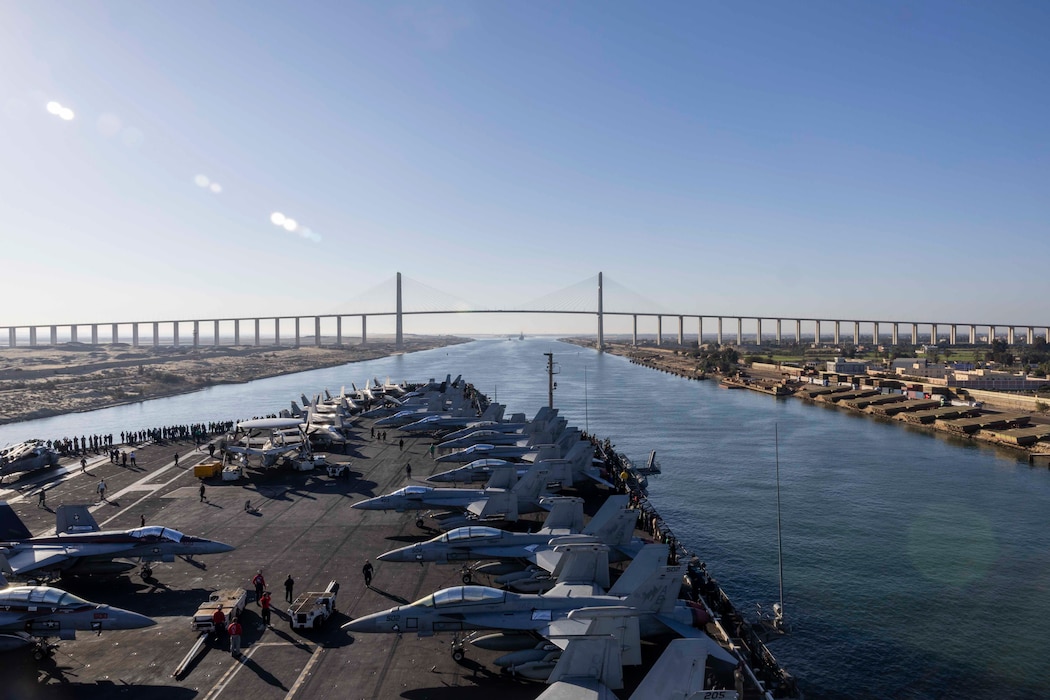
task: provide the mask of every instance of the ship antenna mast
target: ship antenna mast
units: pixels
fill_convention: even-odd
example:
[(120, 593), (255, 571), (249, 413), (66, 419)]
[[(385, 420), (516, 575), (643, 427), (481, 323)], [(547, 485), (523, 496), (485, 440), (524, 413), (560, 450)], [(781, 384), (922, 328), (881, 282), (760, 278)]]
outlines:
[(547, 368), (548, 380), (548, 407), (553, 409), (553, 393), (557, 388), (557, 384), (553, 378), (556, 373), (555, 370), (555, 365), (552, 352), (544, 353), (548, 360), (546, 370)]

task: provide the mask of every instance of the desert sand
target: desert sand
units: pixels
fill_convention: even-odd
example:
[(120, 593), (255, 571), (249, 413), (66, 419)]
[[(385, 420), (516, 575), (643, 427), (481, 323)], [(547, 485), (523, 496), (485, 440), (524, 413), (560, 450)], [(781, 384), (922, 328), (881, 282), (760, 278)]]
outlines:
[(370, 339), (367, 345), (313, 347), (184, 346), (134, 347), (126, 344), (104, 345), (70, 343), (54, 346), (0, 348), (0, 424), (106, 407), (189, 392), (218, 384), (235, 383), (377, 358), (400, 352), (412, 352), (466, 342), (470, 339), (448, 336), (406, 336), (402, 348), (397, 349), (391, 339)]

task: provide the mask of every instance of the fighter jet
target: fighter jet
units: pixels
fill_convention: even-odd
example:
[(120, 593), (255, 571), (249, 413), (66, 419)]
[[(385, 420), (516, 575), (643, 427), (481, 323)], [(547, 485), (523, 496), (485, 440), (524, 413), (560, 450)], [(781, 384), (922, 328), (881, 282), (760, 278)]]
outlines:
[[(628, 542), (636, 519), (636, 513), (626, 510), (627, 496), (610, 496), (587, 525), (583, 527), (582, 499), (569, 497), (555, 497), (544, 500), (552, 507), (542, 529), (535, 533), (509, 532), (490, 527), (476, 526), (457, 528), (425, 542), (418, 543), (384, 553), (377, 558), (381, 561), (451, 564), (462, 564), (471, 560), (524, 560), (537, 561), (540, 552), (552, 552), (560, 545), (583, 543), (604, 544), (610, 548), (622, 545), (625, 533)], [(553, 571), (558, 561), (550, 557), (540, 558), (540, 564), (549, 564), (550, 568), (543, 571), (552, 586), (554, 581), (547, 571)], [(462, 573), (463, 582), (469, 584), (478, 568), (476, 561), (474, 566), (465, 566)], [(521, 573), (521, 566), (498, 569), (508, 576)]]
[[(524, 639), (529, 646), (535, 645), (537, 635), (550, 639), (587, 633), (589, 625), (577, 619), (581, 610), (619, 607), (639, 623), (633, 627), (634, 633), (624, 640), (625, 652), (634, 664), (640, 663), (640, 638), (671, 632), (691, 638), (704, 636), (705, 632), (693, 626), (694, 614), (684, 601), (677, 601), (685, 565), (656, 567), (639, 586), (635, 577), (625, 584), (623, 577), (605, 594), (588, 593), (578, 584), (559, 584), (545, 595), (520, 594), (482, 586), (469, 585), (443, 589), (410, 604), (398, 606), (358, 618), (342, 626), (351, 633), (394, 633), (413, 632), (420, 636), (430, 636), (437, 632), (459, 632), (471, 630), (501, 630), (512, 640)], [(463, 659), (462, 644), (453, 647), (453, 658)]]
[[(402, 488), (392, 493), (355, 503), (350, 507), (364, 510), (427, 511), (437, 509), (463, 509), (479, 519), (500, 519), (511, 522), (516, 521), (520, 513), (537, 512), (542, 509), (539, 500), (550, 471), (536, 464), (519, 480), (507, 489), (516, 472), (511, 464), (505, 469), (498, 471), (484, 489), (437, 488), (411, 485)], [(467, 523), (465, 516), (445, 518), (447, 525), (443, 530)], [(422, 517), (417, 520), (417, 526), (423, 527)]]
[(59, 454), (40, 440), (29, 440), (0, 449), (0, 481), (8, 474), (37, 470), (58, 464)]
[(418, 420), (399, 427), (400, 431), (407, 433), (435, 433), (463, 427), (472, 423), (480, 421), (501, 421), (505, 408), (502, 404), (493, 403), (488, 406), (480, 416), (470, 412), (464, 412), (458, 415), (428, 415)]
[[(89, 602), (65, 591), (47, 586), (10, 586), (4, 576), (0, 573), (0, 651), (8, 651), (34, 645), (34, 655), (38, 660), (53, 653), (54, 645), (46, 643), (46, 637), (56, 637), (66, 640), (74, 640), (76, 631), (93, 631), (135, 629), (155, 625), (154, 621), (148, 617), (123, 609)], [(5, 559), (0, 554), (0, 570), (11, 571)]]
[(126, 530), (101, 530), (85, 505), (61, 505), (56, 512), (56, 536), (34, 537), (6, 502), (0, 502), (0, 528), (4, 541), (1, 547), (14, 576), (115, 576), (135, 567), (134, 563), (120, 560), (137, 560), (143, 564), (140, 574), (143, 579), (152, 577), (152, 562), (173, 562), (175, 557), (222, 553), (232, 551), (234, 546), (211, 540), (186, 535), (176, 530), (159, 526), (149, 526)]

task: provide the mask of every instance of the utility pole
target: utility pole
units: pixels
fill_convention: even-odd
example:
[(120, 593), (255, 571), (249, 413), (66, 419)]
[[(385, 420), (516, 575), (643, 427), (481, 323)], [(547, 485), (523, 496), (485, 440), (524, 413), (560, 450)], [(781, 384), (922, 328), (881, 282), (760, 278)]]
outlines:
[(555, 364), (553, 360), (553, 353), (544, 353), (548, 360), (546, 369), (548, 374), (548, 407), (553, 409), (553, 393), (557, 386), (556, 382), (554, 382), (553, 378), (556, 373), (555, 371)]

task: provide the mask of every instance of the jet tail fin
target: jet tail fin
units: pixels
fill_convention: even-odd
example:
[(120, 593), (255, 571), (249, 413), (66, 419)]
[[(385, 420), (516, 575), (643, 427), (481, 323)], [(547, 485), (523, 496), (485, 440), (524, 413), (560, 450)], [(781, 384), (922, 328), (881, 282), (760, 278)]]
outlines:
[(614, 494), (607, 497), (605, 501), (581, 533), (585, 534), (592, 535), (605, 526), (619, 512), (625, 509), (629, 502), (629, 496), (622, 494)]
[(569, 641), (568, 645), (559, 658), (547, 681), (551, 686), (536, 700), (551, 700), (574, 697), (604, 700), (616, 697), (609, 691), (623, 688), (623, 673), (619, 643), (612, 636), (580, 636)]
[(493, 467), (491, 474), (485, 488), (492, 488), (509, 489), (513, 487), (517, 480), (517, 469), (512, 464)]
[(30, 539), (33, 535), (6, 501), (0, 501), (0, 540), (7, 541)]
[(609, 577), (608, 548), (602, 545), (590, 544), (577, 544), (556, 547), (555, 551), (563, 550), (552, 575), (559, 584), (594, 584), (606, 590), (609, 585)]
[(662, 566), (652, 573), (650, 577), (624, 600), (624, 605), (637, 608), (643, 611), (665, 614), (672, 611), (682, 585), (682, 577), (685, 570), (685, 564), (676, 566)]
[(643, 547), (609, 592), (610, 595), (627, 596), (633, 593), (648, 581), (653, 572), (662, 568), (666, 563), (668, 550), (666, 546), (658, 544), (650, 544)]
[(87, 505), (60, 505), (56, 512), (56, 534), (69, 533), (97, 532), (101, 529), (90, 512)]
[(547, 481), (547, 477), (550, 473), (549, 469), (533, 466), (526, 471), (525, 475), (521, 477), (512, 489), (519, 499), (534, 501), (538, 499), (541, 492), (546, 485)]
[[(700, 697), (705, 688), (705, 673), (708, 656), (715, 652), (726, 653), (711, 639), (705, 635), (701, 637), (674, 639), (667, 647), (631, 696), (630, 700), (645, 700), (649, 698), (692, 697)], [(719, 697), (728, 700), (737, 700), (738, 694), (734, 691), (720, 691)]]
[(542, 526), (542, 532), (552, 532), (558, 530), (565, 530), (571, 532), (578, 532), (583, 525), (583, 499), (572, 497), (556, 497), (545, 500), (552, 506)]

